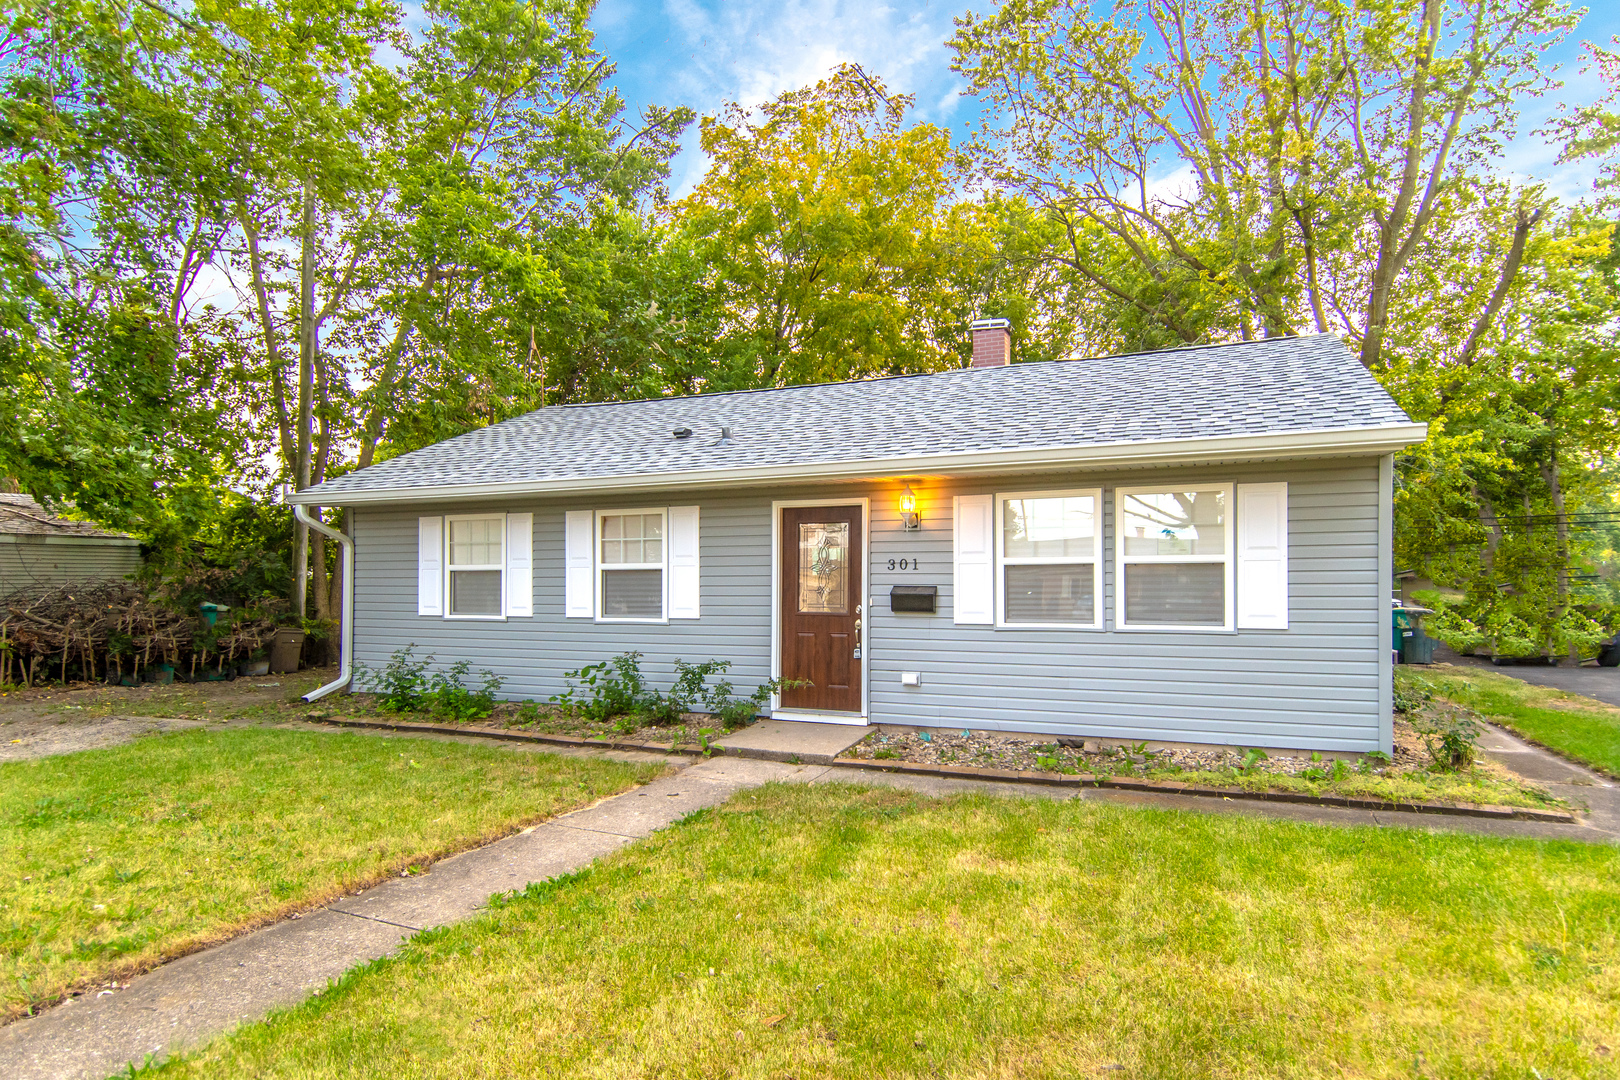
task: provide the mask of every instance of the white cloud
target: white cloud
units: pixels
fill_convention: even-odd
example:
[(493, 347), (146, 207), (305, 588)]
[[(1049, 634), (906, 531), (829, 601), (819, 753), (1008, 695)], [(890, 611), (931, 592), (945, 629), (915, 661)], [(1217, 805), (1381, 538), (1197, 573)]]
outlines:
[[(703, 113), (713, 113), (727, 101), (756, 106), (789, 89), (815, 83), (841, 62), (856, 62), (898, 92), (918, 95), (918, 120), (946, 121), (957, 105), (955, 77), (949, 70), (945, 40), (952, 34), (954, 8), (933, 2), (909, 7), (826, 0), (790, 0), (781, 4), (706, 3), (701, 0), (665, 0), (663, 9), (672, 33), (661, 49), (670, 73), (661, 100), (688, 102)], [(677, 194), (685, 193), (700, 180), (706, 164), (698, 153), (684, 153), (671, 184)], [(623, 0), (611, 0), (598, 13), (598, 28), (617, 24), (624, 14)], [(689, 149), (696, 151), (696, 134), (691, 135)]]

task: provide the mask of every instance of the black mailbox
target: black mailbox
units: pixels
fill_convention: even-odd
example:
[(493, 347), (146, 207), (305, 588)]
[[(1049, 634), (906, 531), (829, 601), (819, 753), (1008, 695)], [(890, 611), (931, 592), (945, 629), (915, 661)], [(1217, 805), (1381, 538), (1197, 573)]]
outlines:
[(891, 588), (890, 603), (892, 612), (909, 612), (936, 613), (938, 586), (898, 585)]

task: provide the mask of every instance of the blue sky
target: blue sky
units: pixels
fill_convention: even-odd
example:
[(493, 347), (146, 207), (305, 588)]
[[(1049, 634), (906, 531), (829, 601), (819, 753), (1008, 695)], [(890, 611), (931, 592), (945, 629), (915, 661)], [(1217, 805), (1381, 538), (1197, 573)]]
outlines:
[[(950, 54), (943, 43), (953, 32), (953, 19), (970, 5), (932, 0), (893, 4), (839, 0), (601, 0), (593, 21), (598, 47), (617, 63), (619, 87), (634, 109), (646, 103), (691, 105), (701, 113), (713, 113), (728, 99), (754, 105), (785, 90), (815, 81), (840, 61), (855, 61), (897, 90), (917, 96), (917, 118), (964, 132), (978, 111), (973, 101), (959, 97), (962, 82), (949, 70)], [(1531, 132), (1557, 105), (1546, 100), (1525, 102), (1523, 129), (1509, 156), (1513, 171), (1546, 180), (1559, 195), (1578, 197), (1589, 189), (1591, 168), (1556, 168), (1556, 152)], [(1573, 39), (1551, 57), (1568, 66), (1563, 101), (1588, 101), (1598, 92), (1595, 77), (1578, 73), (1579, 39), (1608, 40), (1620, 32), (1620, 6), (1599, 0)], [(704, 168), (694, 132), (673, 173), (672, 187), (680, 194), (697, 182)], [(972, 6), (982, 12), (992, 5), (983, 1)]]

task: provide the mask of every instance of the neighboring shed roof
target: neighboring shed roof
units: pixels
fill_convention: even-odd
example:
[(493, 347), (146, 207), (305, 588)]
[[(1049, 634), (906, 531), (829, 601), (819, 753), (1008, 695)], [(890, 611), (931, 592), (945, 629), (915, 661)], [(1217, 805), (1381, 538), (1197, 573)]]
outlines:
[[(1035, 363), (869, 380), (684, 397), (543, 408), (299, 491), (294, 501), (331, 504), (487, 494), (820, 479), (912, 471), (967, 471), (1103, 460), (1107, 447), (1161, 461), (1172, 444), (1189, 453), (1243, 452), (1251, 455), (1300, 456), (1307, 452), (1382, 452), (1423, 439), (1423, 427), (1412, 422), (1336, 336), (1318, 335), (1099, 358)], [(692, 429), (689, 439), (672, 437), (679, 427)]]
[(0, 492), (0, 535), (15, 535), (117, 540), (133, 542), (125, 534), (104, 530), (90, 522), (69, 520), (54, 515), (26, 494)]

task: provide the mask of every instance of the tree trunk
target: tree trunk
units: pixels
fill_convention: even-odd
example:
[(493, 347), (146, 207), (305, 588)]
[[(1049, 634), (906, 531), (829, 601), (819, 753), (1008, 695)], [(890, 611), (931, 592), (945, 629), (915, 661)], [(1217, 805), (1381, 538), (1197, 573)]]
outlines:
[[(311, 470), (314, 358), (317, 343), (314, 316), (314, 207), (315, 197), (313, 184), (306, 180), (303, 196), (302, 229), (302, 252), (300, 276), (299, 369), (295, 490), (310, 486)], [(309, 565), (309, 529), (300, 522), (295, 529), (293, 577), (293, 600), (299, 618), (307, 616)]]

